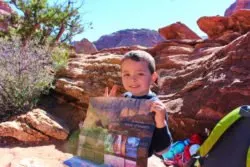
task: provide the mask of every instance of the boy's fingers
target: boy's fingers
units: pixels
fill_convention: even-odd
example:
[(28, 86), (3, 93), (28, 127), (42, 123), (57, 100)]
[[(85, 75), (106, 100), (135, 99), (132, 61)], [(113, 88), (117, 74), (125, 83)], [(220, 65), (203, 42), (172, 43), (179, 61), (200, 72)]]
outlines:
[(104, 96), (107, 97), (108, 97), (108, 87), (105, 88)]
[(116, 96), (117, 91), (118, 87), (117, 85), (114, 85), (111, 89), (109, 93), (109, 89), (107, 86), (105, 89), (104, 96), (107, 97), (111, 97)]
[(151, 112), (155, 112), (155, 103), (152, 103), (151, 106)]
[(111, 90), (109, 96), (116, 96), (117, 91), (118, 87), (117, 85), (114, 85)]
[(163, 106), (158, 103), (152, 103), (151, 110), (153, 112), (165, 112), (165, 110), (164, 106)]

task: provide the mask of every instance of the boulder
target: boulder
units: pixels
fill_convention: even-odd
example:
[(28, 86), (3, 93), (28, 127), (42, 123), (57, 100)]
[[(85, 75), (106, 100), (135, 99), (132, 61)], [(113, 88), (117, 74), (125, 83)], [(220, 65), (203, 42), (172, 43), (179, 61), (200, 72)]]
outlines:
[(250, 10), (242, 9), (240, 9), (236, 11), (231, 15), (227, 17), (221, 16), (208, 16), (210, 17), (205, 16), (198, 19), (197, 23), (200, 29), (206, 33), (210, 39), (218, 39), (224, 41), (225, 44), (227, 44), (233, 40), (246, 33), (250, 30), (250, 23), (249, 19), (250, 15)]
[(89, 41), (89, 40), (85, 38), (80, 41), (75, 42), (74, 45), (75, 51), (76, 53), (91, 54), (97, 52), (97, 50), (94, 44)]
[(158, 32), (159, 32), (161, 36), (167, 40), (176, 39), (201, 39), (201, 37), (200, 37), (194, 32), (184, 24), (180, 22), (176, 22), (178, 23), (171, 24), (171, 25), (160, 28), (159, 28)]
[(52, 138), (59, 140), (64, 140), (68, 137), (69, 131), (68, 129), (63, 123), (54, 116), (53, 116), (45, 111), (40, 109), (34, 109), (34, 110), (16, 117), (14, 117), (8, 121), (0, 123), (0, 136), (11, 137), (12, 137), (20, 141), (27, 142), (39, 142), (48, 140)]

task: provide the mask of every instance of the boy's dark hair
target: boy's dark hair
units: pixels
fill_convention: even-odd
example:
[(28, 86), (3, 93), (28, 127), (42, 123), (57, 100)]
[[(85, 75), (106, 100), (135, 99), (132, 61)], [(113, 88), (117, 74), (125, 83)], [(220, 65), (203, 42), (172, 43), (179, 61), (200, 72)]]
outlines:
[(150, 71), (151, 75), (152, 74), (154, 73), (156, 69), (155, 65), (155, 61), (151, 54), (147, 53), (146, 51), (138, 50), (128, 51), (122, 58), (121, 61), (122, 64), (125, 60), (130, 59), (138, 62), (139, 61), (144, 61), (148, 63), (148, 67)]

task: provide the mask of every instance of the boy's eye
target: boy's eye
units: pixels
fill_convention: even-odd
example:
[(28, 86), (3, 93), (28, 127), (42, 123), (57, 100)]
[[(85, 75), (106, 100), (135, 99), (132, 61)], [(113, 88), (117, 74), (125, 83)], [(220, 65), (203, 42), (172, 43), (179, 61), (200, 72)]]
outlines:
[(144, 76), (144, 73), (138, 73), (139, 76)]
[(130, 75), (126, 73), (122, 75), (125, 77), (128, 77)]

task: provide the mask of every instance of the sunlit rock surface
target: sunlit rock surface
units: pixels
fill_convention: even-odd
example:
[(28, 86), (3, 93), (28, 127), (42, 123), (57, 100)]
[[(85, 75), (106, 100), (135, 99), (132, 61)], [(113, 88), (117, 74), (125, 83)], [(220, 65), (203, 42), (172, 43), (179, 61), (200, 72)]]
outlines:
[(178, 23), (171, 24), (171, 25), (160, 28), (159, 29), (158, 31), (162, 37), (168, 40), (175, 39), (201, 39), (201, 37), (200, 37), (194, 32), (184, 24), (180, 22), (176, 22)]
[[(219, 40), (213, 40), (209, 39), (201, 40), (175, 40), (162, 42), (151, 48), (141, 48), (154, 56), (156, 61), (157, 71), (160, 77), (158, 87), (154, 89), (159, 95), (168, 109), (169, 115), (169, 122), (170, 128), (176, 139), (186, 137), (193, 133), (205, 134), (205, 128), (211, 129), (226, 113), (239, 106), (248, 103), (250, 99), (250, 66), (249, 68), (250, 58), (248, 53), (250, 48), (250, 33), (241, 36), (236, 40), (232, 41), (228, 44), (225, 44)], [(89, 97), (102, 95), (106, 86), (110, 87), (114, 84), (121, 86), (121, 82), (119, 74), (120, 68), (119, 62), (121, 55), (117, 54), (112, 54), (103, 52), (95, 55), (78, 55), (71, 59), (67, 68), (58, 73), (58, 78), (56, 84), (56, 90), (62, 94), (70, 96), (80, 103), (88, 104)]]

